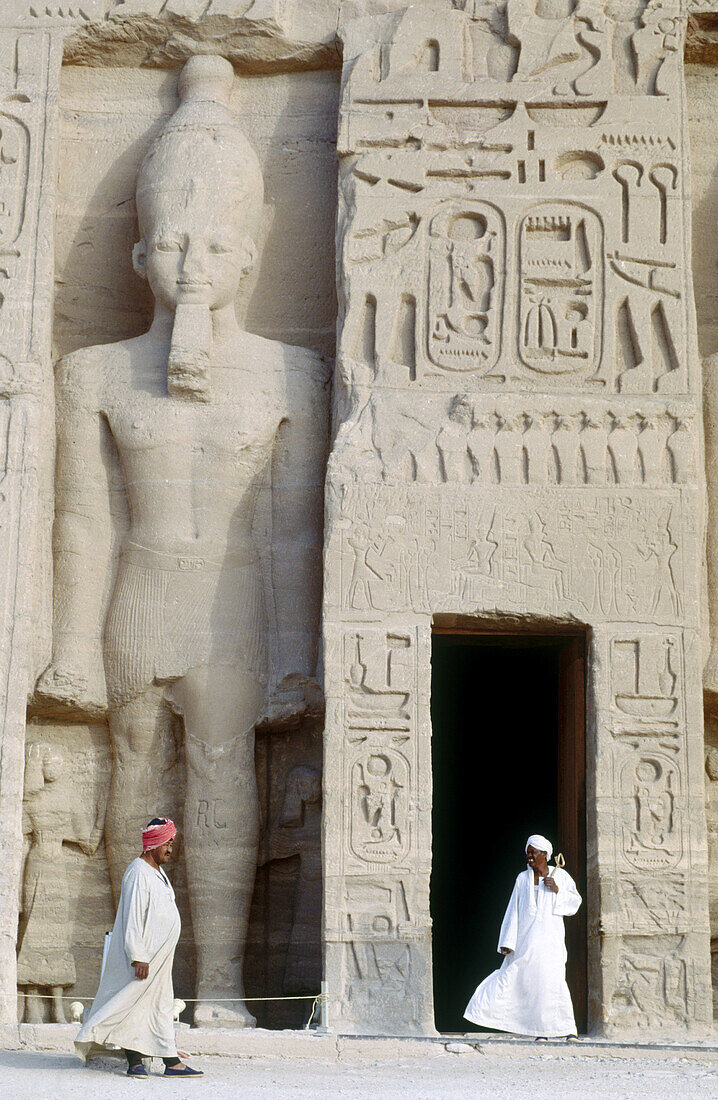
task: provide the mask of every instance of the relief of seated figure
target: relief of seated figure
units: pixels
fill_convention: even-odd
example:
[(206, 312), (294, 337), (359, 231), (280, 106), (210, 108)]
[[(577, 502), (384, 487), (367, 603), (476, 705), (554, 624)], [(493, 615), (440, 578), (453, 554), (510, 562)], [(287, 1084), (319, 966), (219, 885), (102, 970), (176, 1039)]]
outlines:
[[(38, 695), (86, 714), (108, 709), (113, 763), (105, 838), (115, 899), (126, 867), (134, 856), (140, 828), (157, 812), (159, 732), (167, 706), (183, 718), (186, 779), (184, 853), (197, 962), (196, 1025), (253, 1026), (254, 1020), (243, 1003), (243, 958), (257, 859), (259, 820), (253, 734), (260, 718), (295, 721), (318, 694), (315, 675), (321, 578), (322, 498), (327, 439), (327, 387), (325, 367), (315, 353), (250, 334), (239, 327), (233, 306), (241, 283), (256, 261), (256, 238), (264, 202), (260, 162), (228, 107), (234, 69), (222, 57), (196, 56), (186, 63), (179, 82), (180, 105), (150, 149), (140, 169), (136, 195), (141, 238), (133, 256), (137, 272), (148, 280), (156, 303), (151, 329), (137, 338), (78, 351), (62, 359), (57, 370), (57, 454), (54, 544), (55, 593), (53, 659), (38, 685)], [(130, 526), (113, 556), (112, 494), (124, 500)], [(268, 521), (256, 524), (257, 504), (269, 487)]]

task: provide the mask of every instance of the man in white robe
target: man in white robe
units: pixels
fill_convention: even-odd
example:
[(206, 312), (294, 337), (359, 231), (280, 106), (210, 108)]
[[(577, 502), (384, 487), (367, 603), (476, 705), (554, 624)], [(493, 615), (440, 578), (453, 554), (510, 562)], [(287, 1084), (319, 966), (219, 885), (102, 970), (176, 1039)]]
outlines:
[(565, 976), (567, 956), (563, 918), (578, 912), (582, 899), (571, 876), (561, 868), (547, 866), (553, 850), (550, 841), (537, 833), (526, 842), (527, 869), (518, 875), (501, 928), (498, 951), (505, 956), (501, 967), (490, 975), (478, 986), (465, 1011), (465, 1018), (478, 1025), (492, 1029), (545, 1038), (576, 1036), (576, 1027), (571, 999)]
[(162, 1057), (165, 1064), (165, 1077), (200, 1077), (203, 1072), (184, 1065), (178, 1057), (174, 1036), (172, 970), (175, 948), (180, 935), (181, 921), (172, 886), (162, 867), (171, 857), (176, 828), (169, 818), (156, 818), (142, 831), (143, 854), (132, 861), (124, 874), (118, 908), (99, 988), (90, 1011), (75, 1041), (76, 1049), (81, 1058), (104, 1048), (124, 1048), (128, 1063), (127, 1075), (135, 1077), (147, 1077), (142, 1057)]

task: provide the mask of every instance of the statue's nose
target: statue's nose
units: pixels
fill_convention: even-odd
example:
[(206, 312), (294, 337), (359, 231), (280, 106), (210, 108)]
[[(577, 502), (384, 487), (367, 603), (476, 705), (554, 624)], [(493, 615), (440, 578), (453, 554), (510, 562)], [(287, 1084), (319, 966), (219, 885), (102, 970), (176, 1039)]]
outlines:
[(185, 252), (182, 268), (182, 274), (185, 279), (191, 279), (202, 280), (206, 275), (206, 250), (201, 242), (194, 241), (190, 241)]

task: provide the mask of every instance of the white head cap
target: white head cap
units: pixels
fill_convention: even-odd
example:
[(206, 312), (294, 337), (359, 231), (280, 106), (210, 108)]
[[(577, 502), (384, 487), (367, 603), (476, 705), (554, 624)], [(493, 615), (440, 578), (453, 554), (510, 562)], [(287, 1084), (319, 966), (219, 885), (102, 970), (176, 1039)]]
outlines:
[(540, 834), (532, 834), (528, 839), (526, 843), (526, 851), (530, 845), (536, 850), (546, 852), (547, 861), (551, 858), (553, 850), (553, 845), (548, 839)]

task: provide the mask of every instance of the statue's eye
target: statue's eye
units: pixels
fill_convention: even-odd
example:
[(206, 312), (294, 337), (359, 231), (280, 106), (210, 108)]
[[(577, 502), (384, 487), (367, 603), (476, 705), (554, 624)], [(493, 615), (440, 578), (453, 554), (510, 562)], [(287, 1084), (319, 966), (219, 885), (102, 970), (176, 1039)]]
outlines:
[(232, 250), (229, 244), (222, 242), (213, 242), (208, 245), (208, 251), (213, 254), (227, 254)]
[(181, 250), (181, 245), (179, 241), (171, 239), (163, 238), (157, 241), (155, 246), (156, 250), (166, 252), (177, 252)]

